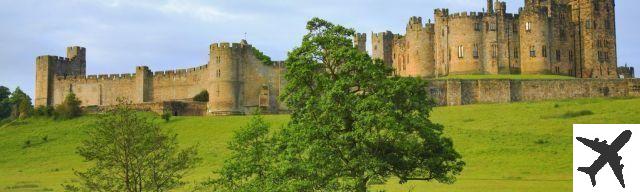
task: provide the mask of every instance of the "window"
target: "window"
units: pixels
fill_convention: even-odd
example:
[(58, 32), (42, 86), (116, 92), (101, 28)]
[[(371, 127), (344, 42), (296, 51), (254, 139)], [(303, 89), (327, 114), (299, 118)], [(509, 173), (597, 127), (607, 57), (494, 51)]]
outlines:
[(492, 58), (497, 58), (498, 54), (497, 49), (497, 44), (493, 44), (492, 47)]
[(494, 23), (490, 23), (489, 26), (489, 30), (494, 31), (496, 31), (496, 24)]
[(531, 46), (530, 49), (530, 57), (536, 57), (536, 53), (535, 46)]
[(559, 62), (561, 62), (561, 51), (560, 50), (556, 50), (556, 60)]
[(216, 63), (220, 63), (220, 56), (216, 56)]
[(482, 24), (480, 23), (475, 23), (474, 29), (476, 30), (474, 31), (481, 31), (481, 28)]
[(478, 46), (477, 44), (474, 44), (473, 52), (473, 56), (474, 58), (478, 58), (479, 57), (479, 53)]
[(532, 27), (530, 22), (526, 22), (525, 27), (526, 31), (529, 32), (530, 32)]
[(221, 76), (221, 72), (219, 68), (216, 73), (216, 76), (219, 77)]
[(547, 57), (547, 50), (546, 46), (542, 46), (542, 55), (543, 57)]
[(569, 61), (572, 62), (573, 62), (574, 58), (574, 55), (572, 50), (570, 50), (569, 53)]
[(459, 46), (458, 49), (458, 58), (464, 58), (464, 46)]

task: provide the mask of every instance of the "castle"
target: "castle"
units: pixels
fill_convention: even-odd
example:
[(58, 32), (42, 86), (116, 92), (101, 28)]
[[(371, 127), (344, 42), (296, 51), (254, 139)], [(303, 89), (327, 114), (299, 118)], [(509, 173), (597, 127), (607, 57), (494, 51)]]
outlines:
[[(640, 96), (640, 80), (617, 80), (619, 71), (626, 77), (632, 77), (633, 69), (617, 68), (614, 0), (525, 0), (525, 7), (519, 9), (519, 14), (506, 14), (506, 2), (487, 0), (486, 12), (456, 13), (450, 14), (448, 9), (435, 9), (435, 22), (428, 21), (425, 25), (420, 17), (412, 17), (407, 25), (405, 36), (388, 32), (372, 34), (372, 57), (379, 59), (394, 69), (396, 75), (429, 78), (460, 74), (557, 74), (593, 80), (545, 81), (514, 81), (490, 80), (484, 81), (434, 80), (428, 88), (434, 98), (438, 99), (440, 105), (457, 105), (481, 102), (505, 102), (604, 96)], [(135, 104), (148, 104), (179, 101), (190, 103), (197, 109), (199, 115), (247, 114), (257, 109), (269, 113), (279, 113), (288, 109), (277, 99), (286, 82), (283, 77), (285, 70), (283, 62), (266, 63), (260, 58), (262, 53), (243, 40), (239, 43), (215, 43), (211, 45), (208, 63), (195, 68), (152, 72), (145, 66), (138, 66), (133, 74), (86, 75), (86, 49), (82, 47), (67, 47), (67, 57), (49, 56), (39, 56), (36, 60), (36, 106), (53, 106), (61, 103), (69, 92), (75, 93), (84, 106), (108, 106), (117, 104), (117, 98), (127, 98)], [(353, 38), (355, 47), (366, 53), (367, 34), (358, 33)], [(203, 91), (209, 92), (209, 101), (205, 103), (192, 102), (192, 97)]]
[(49, 56), (39, 56), (36, 60), (36, 89), (35, 106), (53, 106), (61, 103), (69, 92), (73, 92), (82, 102), (82, 106), (107, 106), (117, 104), (119, 98), (126, 98), (135, 104), (170, 101), (181, 101), (190, 102), (195, 95), (206, 90), (209, 94), (209, 100), (206, 104), (206, 110), (205, 114), (218, 115), (250, 113), (258, 108), (265, 112), (272, 113), (277, 113), (281, 110), (287, 110), (278, 102), (277, 97), (284, 85), (283, 74), (284, 70), (283, 62), (264, 63), (256, 56), (257, 50), (243, 40), (241, 43), (215, 43), (210, 45), (210, 58), (208, 64), (193, 68), (152, 72), (145, 66), (138, 66), (134, 74), (86, 75), (86, 49), (81, 47), (67, 47), (67, 57)]
[[(554, 74), (572, 76), (579, 78), (617, 78), (616, 34), (614, 0), (525, 0), (525, 6), (516, 14), (506, 13), (506, 2), (487, 0), (487, 12), (473, 12), (449, 13), (449, 9), (436, 9), (434, 14), (435, 22), (428, 21), (425, 25), (420, 17), (412, 17), (406, 27), (406, 35), (399, 35), (388, 31), (372, 34), (372, 57), (381, 59), (389, 66), (393, 67), (397, 76), (436, 77), (461, 74)], [(362, 49), (366, 41), (366, 34), (358, 34), (355, 38), (356, 45)]]

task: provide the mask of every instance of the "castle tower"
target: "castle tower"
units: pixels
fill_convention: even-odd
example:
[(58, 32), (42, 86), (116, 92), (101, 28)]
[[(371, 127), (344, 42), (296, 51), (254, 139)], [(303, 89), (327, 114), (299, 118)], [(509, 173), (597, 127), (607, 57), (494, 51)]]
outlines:
[(367, 38), (366, 33), (356, 33), (353, 39), (354, 46), (360, 51), (363, 52), (367, 52), (366, 48), (366, 44)]
[(506, 14), (506, 2), (498, 1), (496, 1), (495, 4), (495, 12), (499, 14), (503, 14), (502, 15)]
[(576, 76), (582, 78), (617, 78), (617, 56), (616, 51), (617, 47), (616, 43), (615, 8), (615, 4), (614, 0), (574, 0), (569, 3), (573, 9), (572, 21), (577, 24), (576, 35), (576, 41), (575, 45), (577, 52)]
[(209, 69), (211, 82), (211, 86), (208, 91), (210, 96), (209, 104), (209, 111), (214, 114), (220, 115), (231, 114), (238, 114), (242, 113), (240, 104), (241, 100), (241, 92), (243, 84), (240, 77), (240, 71), (243, 60), (244, 45), (237, 43), (215, 43), (210, 46), (210, 54)]
[(136, 90), (137, 94), (135, 99), (133, 100), (137, 103), (150, 102), (152, 99), (152, 95), (151, 91), (152, 89), (153, 75), (149, 68), (146, 66), (137, 66), (136, 69), (135, 79), (136, 83)]
[(86, 75), (86, 49), (83, 47), (75, 46), (71, 46), (73, 47), (67, 47), (67, 58), (69, 58), (71, 62), (69, 64), (69, 73), (72, 75), (79, 75), (83, 76)]
[(47, 55), (45, 56), (38, 56), (36, 59), (36, 67), (35, 102), (35, 107), (42, 106), (51, 106), (53, 103), (53, 79), (55, 75), (54, 71), (56, 66), (55, 63), (57, 57)]
[(387, 32), (376, 33), (372, 33), (372, 57), (375, 59), (381, 59), (388, 67), (392, 67), (393, 61), (392, 56), (393, 56), (394, 34), (389, 31), (385, 31)]
[(551, 72), (550, 62), (551, 58), (550, 53), (550, 41), (551, 37), (549, 19), (547, 9), (540, 7), (537, 1), (533, 0), (527, 0), (527, 5), (520, 13), (519, 27), (520, 51), (520, 56), (521, 74), (547, 74)]
[(494, 12), (494, 5), (493, 0), (487, 0), (487, 10), (486, 12), (490, 14), (493, 14)]
[(449, 17), (449, 9), (434, 9), (434, 17), (435, 21), (434, 28), (434, 47), (435, 69), (435, 76), (445, 76), (449, 74), (449, 58), (450, 54), (449, 45), (449, 29), (448, 25)]
[(399, 75), (415, 77), (433, 77), (435, 69), (434, 46), (433, 33), (433, 26), (430, 22), (424, 25), (421, 17), (411, 17), (406, 29), (406, 35), (404, 39), (405, 52), (406, 58), (400, 61), (403, 63), (393, 61)]

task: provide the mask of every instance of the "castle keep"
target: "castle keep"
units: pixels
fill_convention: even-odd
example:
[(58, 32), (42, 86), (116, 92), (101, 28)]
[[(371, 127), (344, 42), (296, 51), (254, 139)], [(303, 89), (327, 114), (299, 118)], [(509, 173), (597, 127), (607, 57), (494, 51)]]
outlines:
[[(506, 13), (506, 2), (487, 0), (487, 10), (482, 12), (449, 13), (449, 9), (436, 9), (434, 15), (435, 21), (424, 23), (421, 17), (411, 17), (406, 27), (406, 35), (399, 35), (388, 31), (372, 34), (372, 57), (380, 59), (394, 70), (396, 75), (429, 78), (460, 74), (554, 74), (577, 77), (584, 79), (555, 80), (432, 80), (427, 88), (440, 105), (460, 105), (478, 103), (492, 103), (590, 97), (640, 97), (640, 80), (619, 78), (633, 78), (634, 68), (617, 67), (614, 0), (525, 0), (525, 6), (516, 14)], [(169, 106), (176, 115), (175, 106), (183, 106), (184, 114), (195, 115), (247, 114), (257, 109), (267, 113), (277, 113), (288, 110), (277, 98), (286, 83), (283, 77), (285, 70), (283, 62), (264, 63), (260, 52), (243, 40), (239, 43), (216, 43), (209, 45), (210, 56), (207, 64), (195, 68), (153, 72), (146, 66), (137, 66), (134, 74), (86, 75), (86, 49), (81, 47), (68, 47), (66, 57), (50, 56), (39, 56), (36, 60), (36, 106), (52, 106), (62, 103), (66, 95), (72, 92), (81, 100), (83, 106), (108, 106), (117, 104), (117, 98), (125, 98), (133, 102), (134, 106), (146, 106), (161, 112)], [(353, 36), (354, 46), (366, 53), (367, 34), (360, 33)], [(205, 103), (192, 101), (193, 97), (203, 91), (208, 91), (209, 101)], [(176, 101), (186, 105), (174, 105)]]
[[(406, 35), (399, 35), (388, 31), (372, 34), (372, 57), (381, 59), (388, 65), (394, 68), (397, 76), (436, 77), (460, 74), (554, 74), (572, 76), (579, 78), (617, 78), (616, 34), (614, 0), (525, 0), (525, 6), (516, 14), (506, 13), (506, 2), (487, 0), (487, 10), (483, 12), (472, 12), (450, 13), (448, 9), (436, 9), (434, 14), (435, 22), (430, 20), (424, 23), (421, 17), (411, 17), (406, 27)], [(358, 46), (363, 46), (367, 34), (358, 34), (355, 38)]]
[(152, 72), (145, 66), (137, 66), (134, 74), (86, 75), (85, 47), (68, 47), (67, 52), (67, 57), (48, 56), (39, 56), (36, 60), (36, 91), (35, 106), (52, 106), (62, 103), (66, 95), (71, 92), (75, 93), (82, 102), (82, 106), (105, 106), (117, 104), (117, 98), (125, 98), (136, 104), (172, 101), (181, 101), (190, 102), (194, 96), (204, 90), (209, 93), (210, 99), (206, 106), (205, 114), (216, 115), (249, 113), (258, 108), (265, 112), (276, 113), (284, 109), (276, 99), (284, 83), (283, 78), (283, 62), (275, 62), (267, 65), (257, 58), (253, 47), (244, 40), (240, 43), (215, 43), (210, 46), (210, 58), (207, 64), (195, 68)]

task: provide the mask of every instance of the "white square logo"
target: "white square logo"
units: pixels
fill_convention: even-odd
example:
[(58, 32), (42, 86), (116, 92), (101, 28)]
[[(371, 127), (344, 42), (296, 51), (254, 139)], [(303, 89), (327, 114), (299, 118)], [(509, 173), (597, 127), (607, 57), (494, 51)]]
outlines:
[(640, 175), (640, 125), (626, 125), (602, 124), (598, 125), (580, 124), (576, 124), (573, 128), (573, 191), (640, 191), (640, 182), (638, 182)]

